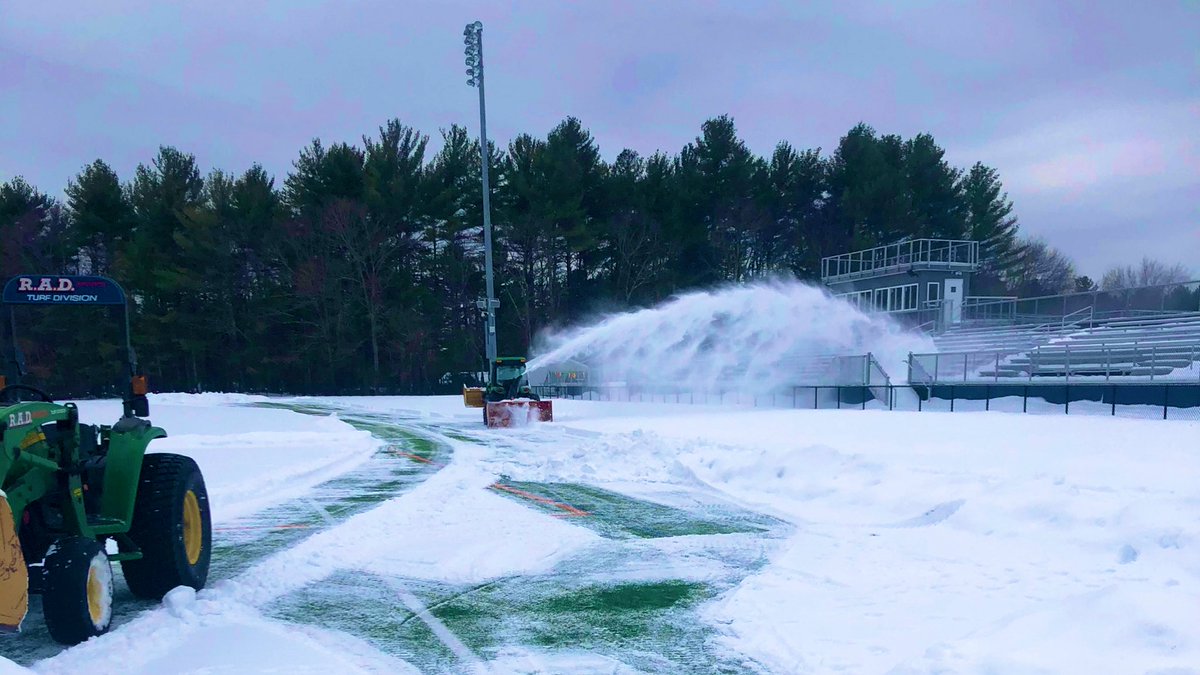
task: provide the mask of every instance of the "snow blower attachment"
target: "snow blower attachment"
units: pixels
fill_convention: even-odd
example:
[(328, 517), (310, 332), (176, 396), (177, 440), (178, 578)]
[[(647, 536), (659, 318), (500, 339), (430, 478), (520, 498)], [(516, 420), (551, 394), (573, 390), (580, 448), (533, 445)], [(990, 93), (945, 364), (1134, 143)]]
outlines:
[[(126, 296), (118, 284), (104, 277), (15, 276), (4, 286), (1, 304), (8, 311), (0, 329), (14, 334), (3, 361), (14, 377), (0, 379), (0, 631), (19, 631), (30, 594), (40, 594), (43, 618), (52, 639), (72, 645), (107, 632), (113, 616), (113, 561), (120, 563), (131, 594), (157, 601), (176, 586), (205, 587), (211, 552), (211, 522), (204, 480), (195, 462), (188, 457), (165, 453), (146, 454), (150, 442), (167, 434), (144, 418), (149, 415), (146, 379), (139, 375), (129, 338)], [(122, 417), (113, 425), (84, 424), (74, 403), (57, 403), (42, 390), (19, 381), (28, 374), (15, 334), (14, 305), (118, 306), (124, 313), (125, 354), (130, 378)]]
[(494, 360), (489, 369), (489, 382), (484, 392), (485, 405), (484, 410), (484, 422), (490, 428), (521, 426), (535, 421), (548, 422), (553, 420), (552, 405), (551, 401), (543, 401), (532, 391), (526, 380), (526, 359), (522, 357), (502, 357)]

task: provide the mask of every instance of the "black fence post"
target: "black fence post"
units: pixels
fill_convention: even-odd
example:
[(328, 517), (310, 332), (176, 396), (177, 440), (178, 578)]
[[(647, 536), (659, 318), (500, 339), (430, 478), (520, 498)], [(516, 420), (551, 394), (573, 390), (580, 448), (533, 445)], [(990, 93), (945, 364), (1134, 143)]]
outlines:
[[(919, 393), (918, 395), (918, 410), (919, 412), (923, 411), (923, 399)], [(926, 395), (931, 396), (931, 387), (926, 389)]]
[(1071, 399), (1071, 389), (1070, 385), (1064, 385), (1064, 391), (1065, 407), (1064, 414), (1069, 415), (1069, 407)]
[(1163, 418), (1165, 421), (1168, 417), (1168, 404), (1169, 392), (1170, 388), (1169, 385), (1164, 385), (1164, 403)]
[(985, 411), (990, 411), (990, 385), (985, 385)]
[(842, 391), (841, 390), (841, 386), (836, 387), (837, 395), (837, 409), (841, 410), (841, 399), (842, 399), (841, 395)]
[(815, 410), (819, 409), (819, 387), (814, 387), (814, 404), (813, 409)]
[(1023, 413), (1027, 413), (1027, 409), (1029, 389), (1028, 385), (1025, 385), (1023, 392)]
[(950, 412), (954, 412), (955, 394), (955, 388), (952, 384), (950, 387)]
[(1115, 416), (1116, 410), (1116, 392), (1117, 390), (1116, 385), (1111, 385), (1111, 389), (1110, 393), (1111, 399), (1111, 406), (1112, 416)]
[(889, 411), (894, 410), (895, 394), (893, 386), (889, 385), (887, 390), (888, 392), (888, 399)]
[(862, 402), (861, 409), (865, 411), (866, 407), (866, 403), (867, 389), (864, 387), (861, 392), (862, 398)]

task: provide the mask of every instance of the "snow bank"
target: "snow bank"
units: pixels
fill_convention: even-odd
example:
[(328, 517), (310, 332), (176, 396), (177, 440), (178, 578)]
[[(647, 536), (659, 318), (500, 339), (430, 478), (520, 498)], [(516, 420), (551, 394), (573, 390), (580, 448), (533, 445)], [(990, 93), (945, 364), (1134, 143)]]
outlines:
[(1050, 675), (1060, 673), (1154, 673), (1160, 675), (1186, 675), (1200, 672), (1193, 635), (1177, 629), (1196, 622), (1195, 605), (1186, 608), (1173, 588), (1138, 587), (1132, 584), (1113, 585), (1066, 598), (1061, 603), (1029, 611), (1019, 611), (978, 629), (959, 640), (932, 645), (925, 653), (894, 668), (891, 675), (1024, 673)]
[[(307, 492), (312, 487), (352, 468), (373, 454), (381, 445), (368, 432), (360, 431), (336, 418), (305, 415), (282, 409), (240, 407), (233, 405), (257, 401), (261, 396), (172, 394), (152, 396), (150, 420), (168, 432), (168, 437), (151, 442), (150, 451), (182, 454), (195, 458), (204, 475), (214, 522), (223, 522)], [(122, 413), (120, 401), (80, 401), (81, 418), (92, 423), (114, 423)]]
[(453, 447), (453, 461), (412, 490), (348, 520), (344, 525), (316, 534), (295, 547), (265, 560), (248, 576), (231, 585), (231, 596), (255, 606), (343, 569), (355, 569), (398, 578), (411, 578), (458, 584), (479, 583), (510, 575), (539, 573), (552, 569), (557, 562), (600, 539), (594, 532), (546, 516), (488, 490), (496, 478), (480, 461), (487, 451), (479, 446), (447, 440)]
[[(694, 484), (797, 524), (797, 531), (772, 554), (770, 563), (704, 609), (705, 616), (721, 631), (720, 644), (753, 657), (773, 672), (1009, 673), (1104, 672), (1190, 672), (1200, 660), (1200, 523), (1194, 512), (1200, 500), (1200, 423), (994, 413), (916, 413), (859, 411), (715, 410), (678, 406), (669, 414), (638, 415), (626, 406), (618, 415), (605, 403), (555, 401), (569, 421), (531, 433), (529, 451), (498, 459), (515, 477), (576, 479), (597, 482)], [(537, 436), (554, 433), (575, 441), (548, 443)]]
[(213, 673), (300, 673), (325, 675), (331, 673), (417, 673), (410, 666), (344, 636), (309, 627), (300, 627), (267, 620), (251, 609), (212, 599), (199, 599), (194, 595), (190, 601), (178, 602), (156, 611), (149, 612), (119, 629), (36, 664), (36, 672), (48, 675), (160, 675), (166, 673), (185, 675), (207, 675)]
[(5, 658), (0, 657), (0, 675), (28, 675), (33, 672)]

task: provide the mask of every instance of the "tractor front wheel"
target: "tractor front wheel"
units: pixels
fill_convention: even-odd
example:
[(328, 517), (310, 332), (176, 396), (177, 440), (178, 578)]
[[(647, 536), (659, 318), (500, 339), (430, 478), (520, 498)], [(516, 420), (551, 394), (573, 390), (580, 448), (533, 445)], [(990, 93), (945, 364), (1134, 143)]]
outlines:
[(161, 453), (144, 455), (129, 537), (142, 553), (142, 559), (122, 561), (122, 568), (129, 588), (135, 596), (160, 600), (168, 591), (178, 586), (188, 586), (198, 590), (204, 587), (207, 577), (211, 553), (211, 522), (207, 495), (203, 478), (197, 465), (191, 458), (174, 454)]
[(82, 537), (67, 537), (56, 542), (44, 558), (42, 600), (45, 623), (52, 638), (63, 644), (73, 645), (107, 632), (112, 616), (112, 572), (110, 562), (103, 546), (95, 540)]

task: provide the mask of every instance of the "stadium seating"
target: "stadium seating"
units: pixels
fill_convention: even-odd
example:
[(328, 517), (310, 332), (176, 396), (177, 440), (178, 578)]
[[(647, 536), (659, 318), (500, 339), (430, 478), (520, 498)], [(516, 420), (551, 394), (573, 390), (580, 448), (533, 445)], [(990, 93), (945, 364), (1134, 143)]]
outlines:
[[(1200, 373), (1191, 374), (1200, 367), (1200, 313), (1171, 315), (1097, 322), (1059, 335), (1052, 330), (1035, 331), (1024, 337), (1032, 345), (1022, 350), (1015, 349), (1020, 343), (1020, 330), (993, 331), (994, 338), (987, 338), (987, 330), (974, 333), (975, 344), (987, 345), (986, 349), (960, 349), (956, 351), (989, 351), (1002, 353), (997, 366), (981, 368), (971, 379), (995, 380), (1017, 378), (1097, 377), (1154, 378), (1177, 375), (1200, 380)], [(967, 344), (961, 334), (948, 343), (956, 346)], [(944, 352), (944, 341), (937, 340), (938, 348)]]
[(1040, 325), (1007, 325), (989, 326), (967, 325), (951, 328), (939, 335), (932, 337), (939, 352), (946, 353), (984, 351), (1011, 353), (1023, 352), (1066, 336), (1079, 330), (1078, 326), (1072, 324), (1064, 325), (1060, 322)]

